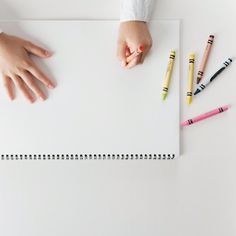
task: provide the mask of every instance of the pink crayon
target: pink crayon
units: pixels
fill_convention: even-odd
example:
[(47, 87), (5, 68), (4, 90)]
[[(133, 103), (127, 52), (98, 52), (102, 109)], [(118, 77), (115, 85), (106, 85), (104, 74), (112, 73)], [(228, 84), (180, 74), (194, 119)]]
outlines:
[(145, 48), (144, 49), (144, 45), (140, 45), (137, 50), (132, 53), (127, 59), (126, 62), (128, 63), (132, 61), (133, 59), (139, 55), (144, 52)]
[(226, 111), (229, 109), (229, 106), (227, 105), (220, 107), (208, 112), (191, 119), (190, 119), (186, 121), (181, 123), (181, 125), (182, 127), (194, 124), (195, 123), (200, 121), (211, 117)]

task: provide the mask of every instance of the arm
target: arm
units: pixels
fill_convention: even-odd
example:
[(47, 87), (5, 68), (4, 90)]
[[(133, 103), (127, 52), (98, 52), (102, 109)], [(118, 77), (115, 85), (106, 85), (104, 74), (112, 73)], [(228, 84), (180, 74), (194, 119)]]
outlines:
[[(147, 24), (151, 16), (151, 14), (154, 4), (154, 0), (121, 0), (120, 26), (118, 40), (118, 47), (117, 51), (118, 57), (121, 61), (122, 65), (127, 68), (130, 68), (138, 64), (143, 63), (145, 57), (152, 45), (152, 40)], [(135, 50), (141, 45), (143, 45), (145, 51), (136, 57), (130, 57)]]
[(34, 102), (34, 95), (35, 95), (45, 101), (46, 96), (37, 84), (36, 81), (37, 80), (43, 83), (47, 88), (53, 88), (54, 86), (48, 77), (35, 65), (29, 55), (32, 54), (42, 58), (47, 58), (51, 56), (51, 53), (44, 49), (30, 42), (14, 36), (8, 35), (0, 30), (0, 77), (2, 77), (4, 85), (10, 99), (14, 100), (14, 94), (13, 83), (21, 91), (28, 101)]

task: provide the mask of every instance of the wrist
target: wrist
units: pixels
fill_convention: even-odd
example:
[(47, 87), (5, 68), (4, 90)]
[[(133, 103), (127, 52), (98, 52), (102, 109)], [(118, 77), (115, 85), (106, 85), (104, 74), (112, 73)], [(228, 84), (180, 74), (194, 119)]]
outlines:
[(134, 20), (129, 20), (131, 21), (126, 21), (120, 22), (120, 25), (133, 26), (142, 26), (146, 25), (146, 22), (142, 21)]
[(127, 20), (125, 21), (120, 21), (120, 23), (136, 23), (145, 24), (148, 22), (141, 20)]

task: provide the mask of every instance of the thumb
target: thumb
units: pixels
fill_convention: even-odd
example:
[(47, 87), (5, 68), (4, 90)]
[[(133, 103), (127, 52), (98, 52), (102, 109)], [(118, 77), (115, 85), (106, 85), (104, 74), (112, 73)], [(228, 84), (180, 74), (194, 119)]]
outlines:
[(117, 52), (117, 56), (120, 61), (121, 61), (122, 65), (122, 66), (126, 66), (127, 62), (126, 63), (126, 58), (127, 46), (125, 41), (120, 42), (118, 43)]
[(53, 54), (51, 53), (47, 50), (36, 45), (30, 42), (26, 41), (24, 44), (24, 49), (25, 47), (26, 51), (32, 54), (42, 58), (49, 57)]

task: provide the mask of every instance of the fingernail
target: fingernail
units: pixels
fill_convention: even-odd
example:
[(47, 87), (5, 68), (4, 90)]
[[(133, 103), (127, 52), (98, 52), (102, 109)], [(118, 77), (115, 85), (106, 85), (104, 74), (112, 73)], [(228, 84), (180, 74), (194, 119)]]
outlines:
[(43, 102), (44, 101), (48, 98), (45, 96), (40, 96), (40, 98)]
[(47, 56), (51, 56), (52, 54), (52, 52), (50, 52), (46, 50), (45, 50), (44, 54)]
[(144, 45), (140, 45), (139, 50), (142, 52), (144, 52), (144, 48), (145, 49)]
[(47, 87), (50, 89), (52, 89), (56, 87), (52, 84), (48, 84)]

